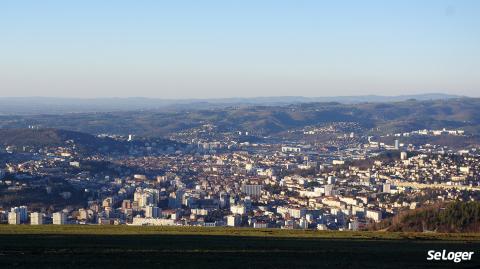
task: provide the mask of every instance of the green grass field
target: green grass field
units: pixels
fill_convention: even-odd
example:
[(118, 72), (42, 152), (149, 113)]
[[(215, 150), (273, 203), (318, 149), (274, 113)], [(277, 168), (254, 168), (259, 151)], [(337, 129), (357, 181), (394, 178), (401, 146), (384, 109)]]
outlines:
[(480, 268), (480, 253), (474, 253), (472, 261), (459, 263), (434, 261), (426, 261), (427, 251), (431, 249), (453, 251), (480, 251), (480, 234), (391, 233), (383, 232), (343, 232), (260, 229), (207, 228), (201, 227), (143, 227), (121, 226), (56, 226), (0, 225), (0, 268), (177, 268), (367, 268)]

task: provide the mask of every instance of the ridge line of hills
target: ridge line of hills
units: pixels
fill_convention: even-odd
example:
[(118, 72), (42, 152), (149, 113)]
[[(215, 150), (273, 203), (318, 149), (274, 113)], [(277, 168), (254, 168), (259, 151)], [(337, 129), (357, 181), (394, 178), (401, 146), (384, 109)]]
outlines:
[(33, 126), (40, 128), (54, 128), (96, 134), (108, 133), (113, 134), (133, 134), (141, 136), (158, 137), (166, 137), (176, 132), (185, 131), (200, 127), (205, 124), (213, 124), (222, 132), (247, 131), (256, 136), (278, 135), (289, 130), (341, 122), (352, 122), (357, 124), (366, 131), (375, 129), (376, 134), (399, 132), (407, 132), (424, 129), (441, 129), (445, 128), (462, 129), (469, 135), (480, 135), (480, 98), (467, 98), (463, 99), (454, 99), (423, 101), (410, 100), (391, 103), (369, 103), (351, 104), (329, 103), (304, 103), (279, 106), (253, 106), (243, 107), (233, 106), (210, 109), (174, 110), (159, 111), (155, 110), (133, 111), (122, 111), (98, 113), (72, 113), (68, 114), (0, 116), (0, 128), (26, 128)]
[(222, 108), (230, 106), (248, 106), (257, 105), (274, 106), (295, 104), (325, 102), (334, 102), (344, 104), (399, 102), (414, 99), (419, 101), (434, 100), (442, 100), (464, 98), (469, 98), (464, 96), (435, 93), (429, 94), (407, 95), (389, 96), (371, 95), (349, 96), (316, 97), (290, 96), (253, 97), (190, 99), (167, 99), (138, 97), (120, 98), (67, 98), (45, 97), (0, 97), (0, 115), (8, 115), (57, 114), (92, 112), (128, 111), (141, 110), (173, 110), (192, 109), (192, 104), (197, 109)]

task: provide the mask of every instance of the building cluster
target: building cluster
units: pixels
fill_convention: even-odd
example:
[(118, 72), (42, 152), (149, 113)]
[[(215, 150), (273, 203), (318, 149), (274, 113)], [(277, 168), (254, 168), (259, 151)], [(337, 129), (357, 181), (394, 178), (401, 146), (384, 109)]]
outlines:
[[(397, 141), (392, 145), (381, 144), (369, 138), (354, 145), (331, 149), (308, 143), (284, 141), (267, 143), (241, 142), (237, 139), (250, 134), (246, 132), (233, 133), (230, 140), (207, 140), (214, 127), (207, 125), (191, 132), (178, 135), (192, 140), (192, 146), (186, 149), (139, 156), (104, 155), (80, 156), (73, 146), (36, 152), (35, 158), (8, 164), (1, 172), (0, 187), (13, 193), (41, 187), (52, 201), (61, 198), (62, 205), (37, 206), (13, 205), (0, 211), (0, 221), (10, 224), (57, 224), (139, 225), (214, 226), (297, 229), (342, 230), (358, 230), (405, 210), (441, 201), (477, 199), (479, 192), (480, 156), (476, 148), (453, 152), (442, 147), (405, 145)], [(352, 142), (361, 138), (349, 133), (339, 138)], [(304, 131), (313, 132), (333, 130), (331, 126)], [(357, 126), (341, 125), (345, 130), (349, 131)], [(53, 179), (62, 179), (68, 190)], [(386, 153), (394, 156), (385, 157)]]

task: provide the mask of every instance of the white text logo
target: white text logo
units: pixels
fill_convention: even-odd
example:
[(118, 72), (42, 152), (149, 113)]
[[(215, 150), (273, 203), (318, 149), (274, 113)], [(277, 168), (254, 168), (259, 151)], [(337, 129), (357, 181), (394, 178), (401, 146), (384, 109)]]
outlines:
[(471, 260), (472, 256), (475, 252), (447, 252), (446, 250), (438, 251), (433, 250), (429, 250), (427, 253), (427, 260), (434, 260), (441, 261), (439, 260), (448, 261), (452, 261), (456, 263), (467, 260)]

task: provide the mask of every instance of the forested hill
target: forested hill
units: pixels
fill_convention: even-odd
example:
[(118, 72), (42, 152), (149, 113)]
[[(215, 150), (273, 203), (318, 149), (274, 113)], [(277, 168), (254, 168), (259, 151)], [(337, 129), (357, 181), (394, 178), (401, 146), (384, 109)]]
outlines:
[(480, 202), (475, 201), (467, 202), (462, 202), (458, 201), (445, 204), (437, 204), (429, 207), (406, 211), (399, 214), (392, 218), (387, 219), (371, 227), (374, 230), (385, 230), (395, 232), (423, 232), (427, 231), (444, 232), (480, 232)]
[[(74, 143), (78, 150), (83, 152), (96, 153), (101, 152), (105, 153), (110, 152), (127, 153), (132, 146), (144, 147), (144, 141), (140, 140), (130, 142), (117, 140), (107, 137), (99, 137), (87, 133), (57, 129), (47, 128), (45, 129), (0, 129), (0, 146), (14, 146), (18, 148), (27, 147), (39, 148), (44, 147), (59, 147), (64, 146), (69, 142)], [(156, 138), (155, 141), (159, 148), (163, 148), (171, 146), (175, 147), (182, 146), (182, 144), (168, 139)]]
[(0, 129), (0, 144), (5, 145), (18, 146), (16, 147), (27, 146), (37, 147), (50, 146), (63, 146), (67, 140), (71, 140), (81, 145), (88, 147), (94, 147), (104, 143), (116, 143), (109, 139), (101, 139), (89, 134), (73, 131), (61, 130), (49, 128), (45, 129)]

